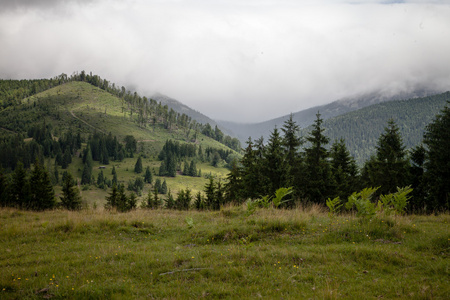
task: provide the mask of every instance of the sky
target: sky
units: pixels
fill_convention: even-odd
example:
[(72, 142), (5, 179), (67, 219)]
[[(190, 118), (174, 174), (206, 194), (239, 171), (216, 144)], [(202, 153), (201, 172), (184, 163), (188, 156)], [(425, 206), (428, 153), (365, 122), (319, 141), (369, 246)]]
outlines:
[(70, 75), (75, 72), (85, 70), (147, 97), (159, 93), (169, 96), (214, 119), (241, 122), (260, 122), (346, 97), (376, 91), (393, 93), (423, 88), (446, 91), (450, 89), (450, 1), (428, 1), (296, 0), (26, 0), (0, 0), (0, 79), (20, 79), (49, 78), (64, 73)]

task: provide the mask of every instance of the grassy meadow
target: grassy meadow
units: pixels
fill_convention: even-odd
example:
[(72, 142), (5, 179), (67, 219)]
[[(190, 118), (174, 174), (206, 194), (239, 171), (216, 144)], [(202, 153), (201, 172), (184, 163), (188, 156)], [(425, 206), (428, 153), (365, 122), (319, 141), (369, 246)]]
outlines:
[(315, 206), (290, 210), (260, 209), (249, 216), (245, 206), (234, 207), (230, 206), (215, 212), (156, 210), (137, 210), (127, 213), (108, 212), (100, 208), (74, 212), (59, 210), (43, 212), (34, 212), (0, 209), (0, 299), (37, 299), (41, 298), (64, 299), (132, 299), (229, 298), (253, 299), (257, 298), (296, 299), (374, 299), (450, 299), (449, 254), (450, 244), (449, 215), (425, 216), (379, 217), (366, 222), (352, 215), (329, 217), (325, 209)]

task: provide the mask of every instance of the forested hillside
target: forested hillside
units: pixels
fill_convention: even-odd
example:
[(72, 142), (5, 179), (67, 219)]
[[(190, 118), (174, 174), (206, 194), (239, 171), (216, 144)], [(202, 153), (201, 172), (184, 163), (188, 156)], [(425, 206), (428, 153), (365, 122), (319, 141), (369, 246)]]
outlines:
[[(375, 104), (398, 100), (411, 99), (438, 94), (441, 92), (423, 89), (419, 89), (412, 92), (400, 92), (392, 93), (374, 92), (345, 98), (337, 100), (325, 105), (317, 106), (300, 111), (292, 113), (293, 120), (297, 123), (300, 128), (305, 128), (313, 124), (316, 117), (316, 113), (319, 111), (323, 120), (325, 120)], [(256, 139), (262, 137), (267, 140), (271, 132), (276, 125), (280, 129), (289, 118), (289, 115), (287, 115), (277, 118), (258, 123), (248, 124), (243, 119), (241, 123), (222, 121), (218, 122), (223, 126), (229, 129), (231, 133), (240, 139), (242, 144), (250, 137)]]
[[(387, 124), (388, 120), (393, 119), (399, 128), (406, 149), (419, 145), (422, 141), (425, 128), (446, 104), (446, 101), (450, 100), (450, 91), (442, 94), (421, 98), (386, 102), (374, 105), (333, 118), (324, 121), (325, 134), (332, 141), (343, 138), (348, 149), (359, 165), (375, 153), (375, 148), (377, 140)], [(311, 130), (311, 126), (302, 130), (301, 133), (304, 137)]]
[[(240, 144), (238, 140), (224, 134), (218, 127), (200, 123), (183, 113), (177, 113), (166, 105), (118, 87), (99, 76), (81, 72), (68, 76), (63, 74), (52, 79), (34, 80), (0, 80), (0, 99), (2, 106), (0, 113), (0, 205), (39, 210), (61, 206), (80, 209), (81, 202), (74, 191), (77, 187), (83, 190), (85, 203), (107, 202), (109, 206), (121, 210), (133, 208), (140, 201), (142, 205), (161, 206), (165, 198), (171, 199), (170, 191), (201, 191), (209, 178), (219, 176), (226, 171), (225, 166), (239, 158)], [(120, 206), (105, 195), (110, 188), (113, 195), (120, 195)], [(161, 152), (167, 143), (178, 146), (162, 156)], [(55, 196), (54, 190), (63, 194), (60, 201)], [(32, 194), (40, 188), (45, 189), (38, 195)], [(189, 149), (189, 156), (184, 156), (183, 149)], [(181, 175), (183, 180), (174, 179)]]

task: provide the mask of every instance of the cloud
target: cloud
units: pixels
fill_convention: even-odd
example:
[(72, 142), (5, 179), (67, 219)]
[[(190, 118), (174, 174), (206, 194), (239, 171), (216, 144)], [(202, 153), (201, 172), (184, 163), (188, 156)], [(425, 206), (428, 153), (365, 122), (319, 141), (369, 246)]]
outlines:
[[(360, 1), (351, 3), (344, 1), (208, 1), (204, 0), (172, 1), (117, 1), (111, 0), (79, 1), (48, 1), (31, 1), (7, 1), (8, 13), (0, 14), (0, 78), (41, 78), (82, 70), (91, 71), (120, 85), (133, 86), (141, 93), (147, 95), (158, 92), (168, 95), (213, 118), (240, 121), (261, 121), (332, 101), (342, 97), (374, 90), (399, 91), (423, 86), (446, 90), (450, 81), (449, 41), (450, 31), (450, 6), (438, 1), (434, 3), (410, 3), (422, 1), (408, 1), (384, 4), (379, 1)], [(48, 9), (58, 2), (56, 8)]]

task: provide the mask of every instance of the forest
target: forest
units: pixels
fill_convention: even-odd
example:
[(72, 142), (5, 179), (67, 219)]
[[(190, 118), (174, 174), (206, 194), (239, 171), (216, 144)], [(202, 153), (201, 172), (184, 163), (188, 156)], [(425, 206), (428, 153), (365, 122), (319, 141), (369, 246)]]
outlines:
[[(299, 126), (290, 117), (280, 129), (274, 128), (267, 142), (260, 138), (253, 141), (250, 137), (242, 150), (238, 139), (224, 135), (216, 125), (214, 129), (208, 124), (200, 124), (183, 114), (179, 114), (155, 101), (118, 87), (96, 75), (83, 72), (68, 76), (64, 74), (48, 80), (0, 81), (0, 100), (2, 104), (0, 126), (3, 130), (0, 146), (0, 204), (4, 206), (35, 210), (45, 210), (59, 207), (74, 210), (85, 208), (78, 189), (92, 185), (109, 190), (104, 208), (125, 211), (138, 208), (138, 196), (142, 208), (217, 210), (228, 204), (272, 205), (276, 194), (285, 188), (288, 192), (276, 207), (289, 208), (307, 204), (327, 205), (333, 203), (342, 210), (360, 192), (373, 188), (373, 202), (395, 194), (402, 189), (408, 189), (407, 202), (401, 212), (426, 213), (449, 210), (450, 157), (449, 104), (426, 126), (422, 141), (408, 151), (395, 120), (389, 119), (375, 144), (375, 152), (359, 166), (347, 147), (344, 138), (333, 136), (334, 142), (326, 134), (325, 123), (318, 112), (314, 123), (307, 134), (299, 134)], [(139, 128), (159, 126), (169, 132), (177, 130), (184, 135), (185, 142), (167, 139), (154, 158), (160, 162), (158, 169), (142, 168), (142, 158), (147, 156), (138, 149), (138, 142), (132, 134), (119, 138), (111, 133), (98, 132), (79, 123), (65, 124), (66, 128), (45, 120), (62, 120), (61, 111), (57, 108), (70, 100), (62, 95), (30, 101), (28, 97), (46, 89), (74, 81), (86, 82), (121, 99), (122, 109)], [(112, 180), (101, 169), (96, 179), (93, 174), (93, 161), (104, 165), (136, 157), (137, 161), (134, 170), (137, 177), (128, 181), (128, 185), (118, 177), (113, 166)], [(188, 187), (180, 189), (177, 195), (172, 195), (165, 179), (179, 175), (207, 178), (203, 191), (193, 195)], [(226, 179), (207, 176), (196, 164), (207, 162), (216, 168), (222, 161), (229, 170)], [(82, 160), (80, 182), (66, 169), (76, 157)], [(222, 149), (196, 143), (200, 134), (213, 139), (229, 147)], [(54, 189), (56, 185), (62, 186), (62, 196), (56, 200)], [(146, 183), (150, 187), (147, 197), (141, 194)], [(336, 129), (348, 127), (343, 122), (333, 125)]]

